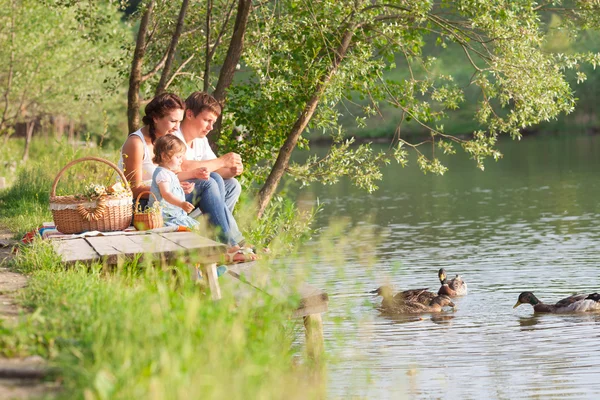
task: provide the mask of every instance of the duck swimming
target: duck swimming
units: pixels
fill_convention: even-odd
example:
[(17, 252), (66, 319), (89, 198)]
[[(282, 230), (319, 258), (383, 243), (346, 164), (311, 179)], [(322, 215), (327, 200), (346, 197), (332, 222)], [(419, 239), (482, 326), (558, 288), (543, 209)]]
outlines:
[(382, 297), (383, 299), (379, 309), (383, 314), (402, 314), (425, 313), (434, 313), (441, 312), (444, 306), (448, 306), (454, 308), (454, 304), (448, 296), (444, 295), (438, 295), (425, 289), (417, 289), (402, 291), (393, 296), (393, 291), (391, 287), (387, 286), (382, 286), (371, 292)]
[(438, 275), (441, 285), (440, 289), (438, 291), (438, 295), (446, 295), (450, 297), (464, 296), (468, 293), (467, 283), (458, 275), (448, 281), (446, 271), (442, 268), (438, 271)]
[(554, 304), (546, 304), (542, 302), (531, 292), (522, 292), (519, 296), (517, 303), (512, 307), (515, 308), (522, 304), (531, 304), (535, 312), (544, 313), (570, 313), (589, 312), (600, 311), (600, 294), (596, 293), (588, 294), (576, 294), (563, 299)]

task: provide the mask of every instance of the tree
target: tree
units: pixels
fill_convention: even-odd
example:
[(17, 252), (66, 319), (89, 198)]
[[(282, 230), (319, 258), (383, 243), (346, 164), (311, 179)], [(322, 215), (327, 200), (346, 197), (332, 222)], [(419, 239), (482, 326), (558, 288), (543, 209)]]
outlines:
[[(123, 37), (124, 28), (116, 16), (116, 10), (105, 7), (87, 6), (85, 14), (79, 10), (63, 6), (58, 2), (1, 0), (0, 5), (0, 18), (3, 27), (0, 36), (0, 58), (4, 61), (0, 67), (0, 79), (2, 90), (2, 101), (0, 105), (0, 132), (8, 135), (16, 123), (25, 123), (27, 132), (26, 143), (30, 141), (34, 126), (42, 119), (52, 116), (64, 116), (76, 121), (92, 114), (102, 115), (101, 109), (95, 108), (103, 99), (112, 95), (105, 90), (105, 83), (115, 77), (117, 72), (111, 65), (120, 53), (119, 47), (112, 45), (114, 38)], [(92, 12), (102, 17), (92, 24), (89, 19)], [(28, 149), (26, 144), (23, 159), (27, 159)]]
[[(531, 0), (467, 0), (432, 2), (428, 0), (402, 0), (388, 1), (356, 0), (348, 2), (325, 0), (315, 3), (304, 0), (287, 0), (254, 4), (241, 0), (219, 3), (208, 2), (191, 4), (178, 48), (175, 72), (169, 79), (174, 88), (197, 90), (201, 79), (205, 88), (211, 87), (209, 62), (227, 71), (228, 81), (217, 81), (217, 88), (224, 84), (225, 89), (214, 92), (223, 100), (227, 99), (223, 132), (231, 132), (235, 125), (246, 134), (220, 135), (220, 148), (242, 152), (247, 164), (253, 165), (256, 178), (264, 184), (258, 195), (258, 211), (261, 215), (274, 193), (282, 176), (287, 173), (306, 183), (315, 179), (332, 184), (342, 175), (349, 175), (356, 184), (370, 190), (376, 189), (375, 181), (382, 178), (378, 166), (393, 159), (405, 166), (408, 148), (418, 152), (418, 166), (424, 171), (442, 174), (446, 171), (436, 153), (453, 154), (459, 146), (483, 169), (485, 158), (501, 158), (495, 144), (500, 133), (519, 139), (521, 129), (572, 111), (576, 100), (565, 76), (569, 70), (574, 70), (580, 80), (586, 78), (578, 69), (583, 61), (595, 66), (600, 63), (600, 55), (591, 53), (560, 54), (543, 49), (550, 14), (561, 14), (560, 28), (571, 35), (599, 26), (600, 3), (592, 0), (535, 2)], [(368, 145), (350, 148), (351, 140), (344, 140), (340, 114), (354, 112), (358, 126), (379, 115), (381, 104), (392, 104), (405, 121), (411, 120), (427, 128), (431, 137), (418, 143), (410, 143), (398, 135), (393, 154), (374, 153)], [(436, 59), (427, 55), (432, 42), (440, 48), (457, 47), (464, 51), (465, 68), (472, 70), (471, 86), (478, 91), (477, 109), (473, 117), (481, 127), (467, 139), (445, 133), (443, 123), (448, 114), (460, 106), (464, 98), (464, 89), (436, 70)], [(309, 144), (302, 135), (308, 130), (321, 130), (333, 136), (333, 147), (324, 158), (311, 158), (306, 165), (289, 164), (291, 153), (297, 147), (305, 148)], [(166, 4), (156, 16), (149, 59), (157, 61), (166, 55), (174, 30), (174, 6)], [(242, 76), (233, 80), (232, 65), (229, 55), (238, 60)], [(387, 72), (401, 68), (406, 73), (402, 79), (390, 79)], [(238, 4), (235, 26), (230, 23), (233, 4)], [(199, 57), (201, 47), (207, 48), (203, 60)], [(230, 38), (228, 49), (218, 46)], [(204, 71), (203, 78), (194, 71)]]

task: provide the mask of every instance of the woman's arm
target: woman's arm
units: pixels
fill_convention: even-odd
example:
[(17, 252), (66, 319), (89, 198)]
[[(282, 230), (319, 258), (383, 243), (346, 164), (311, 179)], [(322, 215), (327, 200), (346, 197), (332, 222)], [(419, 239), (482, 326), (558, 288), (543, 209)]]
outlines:
[[(142, 166), (144, 154), (144, 147), (142, 142), (137, 136), (130, 136), (126, 141), (123, 147), (122, 152), (124, 171), (124, 173), (131, 187), (133, 193), (133, 197), (137, 198), (138, 194), (144, 191), (150, 191), (150, 186), (142, 184)], [(143, 196), (143, 198), (148, 198), (147, 194)]]
[(157, 184), (161, 195), (164, 200), (173, 205), (181, 208), (187, 213), (191, 212), (195, 208), (192, 204), (184, 200), (181, 200), (171, 193), (170, 189), (170, 185), (168, 181), (164, 181)]

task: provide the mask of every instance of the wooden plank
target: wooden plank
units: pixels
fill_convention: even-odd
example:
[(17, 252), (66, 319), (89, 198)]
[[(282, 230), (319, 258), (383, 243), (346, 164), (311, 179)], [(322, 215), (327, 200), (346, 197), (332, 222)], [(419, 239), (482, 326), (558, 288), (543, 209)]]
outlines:
[(299, 288), (300, 302), (298, 308), (294, 313), (294, 317), (306, 316), (326, 312), (328, 308), (328, 295), (324, 291), (304, 282)]
[(198, 255), (199, 261), (210, 263), (222, 261), (223, 255), (226, 251), (226, 246), (222, 244), (201, 236), (194, 232), (170, 232), (168, 233), (152, 233), (137, 235), (123, 235), (93, 236), (74, 239), (52, 240), (53, 245), (63, 261), (68, 263), (76, 261), (82, 261), (87, 262), (101, 259), (110, 264), (115, 264), (125, 257), (133, 257), (140, 254), (164, 255), (168, 257), (182, 253)]
[(53, 240), (51, 242), (56, 252), (64, 262), (69, 263), (80, 261), (91, 261), (100, 259), (100, 256), (86, 240), (82, 238), (66, 240)]
[(194, 232), (171, 232), (159, 234), (164, 238), (173, 242), (185, 249), (188, 254), (194, 254), (199, 256), (203, 261), (208, 263), (219, 262), (223, 260), (223, 255), (228, 247), (223, 244), (202, 236)]
[(309, 358), (316, 362), (319, 362), (324, 352), (323, 326), (322, 321), (321, 314), (314, 314), (303, 317), (304, 321), (307, 353)]
[(218, 280), (218, 276), (216, 268), (216, 263), (209, 264), (204, 264), (201, 266), (203, 277), (207, 282), (210, 289), (211, 293), (212, 300), (216, 301), (221, 299), (221, 295), (220, 286)]
[(167, 253), (184, 252), (185, 248), (172, 241), (165, 238), (159, 234), (152, 234), (148, 235), (131, 236), (131, 240), (135, 243), (141, 246), (141, 253), (157, 254), (158, 253)]
[(170, 232), (168, 233), (161, 233), (159, 235), (189, 250), (206, 249), (209, 251), (219, 252), (220, 253), (225, 251), (227, 247), (223, 244), (202, 236), (194, 232)]
[(143, 248), (137, 243), (131, 240), (130, 236), (97, 236), (85, 238), (87, 241), (107, 264), (112, 265), (117, 264), (119, 260), (128, 257), (133, 257), (135, 254), (143, 252)]

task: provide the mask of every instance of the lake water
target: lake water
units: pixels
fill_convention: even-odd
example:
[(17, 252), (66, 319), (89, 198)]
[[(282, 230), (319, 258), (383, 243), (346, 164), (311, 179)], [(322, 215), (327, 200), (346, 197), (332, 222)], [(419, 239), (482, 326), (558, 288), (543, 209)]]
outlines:
[[(320, 233), (335, 240), (337, 245), (328, 248), (317, 238), (306, 246), (305, 253), (314, 253), (312, 283), (327, 290), (330, 297), (330, 311), (323, 315), (326, 347), (331, 360), (328, 365), (329, 398), (443, 398), (447, 399), (596, 398), (600, 395), (600, 315), (534, 315), (530, 305), (512, 309), (521, 291), (533, 291), (542, 301), (554, 302), (575, 292), (600, 292), (599, 262), (600, 224), (600, 136), (572, 137), (528, 137), (519, 142), (505, 141), (499, 146), (505, 157), (497, 163), (488, 160), (484, 173), (462, 154), (446, 160), (450, 170), (442, 177), (422, 174), (413, 162), (407, 169), (393, 164), (385, 168), (380, 190), (370, 195), (344, 182), (332, 187), (312, 186), (298, 191), (301, 205), (312, 205), (317, 198), (325, 207), (316, 223), (323, 227), (339, 224)], [(375, 308), (378, 300), (366, 292), (384, 284), (392, 284), (397, 290), (423, 287), (438, 288), (437, 271), (442, 266), (451, 275), (460, 273), (469, 285), (469, 295), (456, 299), (457, 310), (442, 315), (392, 319), (381, 316)]]

